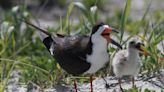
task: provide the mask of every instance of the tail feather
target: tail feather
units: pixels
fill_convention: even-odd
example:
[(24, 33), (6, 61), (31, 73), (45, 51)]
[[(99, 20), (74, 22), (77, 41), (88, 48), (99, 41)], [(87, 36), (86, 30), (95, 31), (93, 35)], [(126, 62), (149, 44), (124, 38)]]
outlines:
[(44, 39), (48, 38), (46, 37), (51, 37), (41, 32), (37, 32), (37, 34), (42, 41), (44, 41)]
[(31, 26), (40, 31), (40, 32), (37, 33), (42, 41), (43, 41), (44, 44), (51, 54), (52, 56), (53, 54), (53, 49), (52, 45), (53, 47), (52, 41), (53, 43), (53, 39), (51, 34), (45, 30), (38, 27), (27, 21), (24, 21), (25, 23)]
[(49, 36), (51, 36), (51, 34), (45, 30), (38, 27), (29, 22), (25, 20), (24, 21), (26, 24), (31, 26), (40, 31), (40, 32), (37, 33), (42, 41)]

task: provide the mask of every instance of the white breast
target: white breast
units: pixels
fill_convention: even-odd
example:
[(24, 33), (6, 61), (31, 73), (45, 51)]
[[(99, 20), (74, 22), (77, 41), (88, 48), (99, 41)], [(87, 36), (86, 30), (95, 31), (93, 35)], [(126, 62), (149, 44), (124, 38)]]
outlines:
[[(94, 37), (96, 38), (91, 40), (93, 41), (91, 42), (94, 42), (92, 49), (92, 54), (91, 55), (87, 55), (87, 62), (90, 62), (91, 64), (91, 66), (89, 70), (84, 73), (90, 73), (91, 74), (96, 72), (100, 69), (105, 65), (105, 62), (106, 64), (108, 60), (109, 62), (109, 54), (107, 52), (107, 42), (104, 38), (100, 37)], [(97, 38), (98, 38), (100, 39), (95, 39)]]

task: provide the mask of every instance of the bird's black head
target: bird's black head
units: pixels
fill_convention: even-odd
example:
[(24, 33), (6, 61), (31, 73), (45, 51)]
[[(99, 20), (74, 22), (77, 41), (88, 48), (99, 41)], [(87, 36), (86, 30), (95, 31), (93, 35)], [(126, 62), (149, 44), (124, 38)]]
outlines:
[(93, 26), (92, 30), (92, 34), (94, 34), (97, 30), (98, 32), (98, 30), (101, 26), (106, 25), (102, 22), (99, 23), (94, 26)]
[(106, 41), (108, 43), (106, 44), (111, 43), (119, 47), (120, 48), (122, 48), (120, 44), (119, 44), (112, 39), (110, 38), (110, 34), (111, 32), (115, 32), (118, 33), (118, 31), (117, 31), (113, 28), (108, 25), (103, 23), (104, 22), (101, 22), (97, 24), (92, 28), (91, 38), (93, 43), (98, 43), (102, 41)]

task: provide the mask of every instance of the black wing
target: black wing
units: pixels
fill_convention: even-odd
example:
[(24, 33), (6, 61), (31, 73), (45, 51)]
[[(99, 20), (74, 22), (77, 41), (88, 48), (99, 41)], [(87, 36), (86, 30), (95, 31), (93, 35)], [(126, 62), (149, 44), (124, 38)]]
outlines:
[(49, 49), (53, 49), (53, 55), (54, 57), (62, 68), (69, 73), (75, 75), (83, 74), (85, 72), (90, 68), (90, 62), (89, 64), (86, 60), (86, 55), (88, 51), (88, 47), (89, 39), (91, 39), (87, 36), (67, 36), (63, 37), (57, 37), (53, 39), (50, 40), (50, 37), (48, 37), (42, 42), (46, 45), (46, 40), (49, 41), (53, 41), (49, 43), (48, 46), (46, 46), (49, 51), (51, 50)]

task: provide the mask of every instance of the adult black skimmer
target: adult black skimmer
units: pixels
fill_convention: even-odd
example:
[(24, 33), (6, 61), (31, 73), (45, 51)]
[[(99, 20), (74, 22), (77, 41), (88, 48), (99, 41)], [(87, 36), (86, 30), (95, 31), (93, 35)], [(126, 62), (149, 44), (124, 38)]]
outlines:
[[(108, 48), (107, 48), (109, 43), (111, 43), (119, 47), (120, 48), (122, 48), (121, 45), (120, 45), (112, 39), (109, 36), (111, 32), (118, 32), (111, 27), (110, 26), (103, 23), (100, 23), (96, 25), (92, 28), (92, 32), (90, 36), (82, 35), (76, 35), (72, 36), (68, 35), (65, 36), (56, 34), (57, 35), (52, 35), (52, 34), (45, 31), (26, 21), (25, 21), (27, 24), (32, 26), (37, 29), (41, 31), (41, 38), (44, 44), (50, 53), (56, 60), (63, 69), (70, 74), (77, 76), (77, 75), (84, 74), (93, 74), (103, 67), (109, 60)], [(92, 77), (90, 77), (91, 87), (91, 92), (93, 91), (92, 86)], [(77, 92), (77, 89), (75, 85), (76, 92)]]
[(118, 76), (118, 82), (121, 90), (123, 91), (122, 87), (121, 86), (121, 77), (123, 77), (125, 75), (131, 76), (132, 78), (132, 86), (135, 87), (134, 82), (134, 77), (137, 76), (137, 75), (139, 72), (141, 66), (140, 55), (139, 56), (141, 50), (143, 53), (144, 49), (141, 47), (145, 45), (141, 42), (142, 41), (136, 38), (131, 38), (133, 39), (128, 42), (128, 46), (127, 49), (118, 51), (115, 55), (113, 59), (112, 65), (114, 74), (116, 75), (117, 78)]

